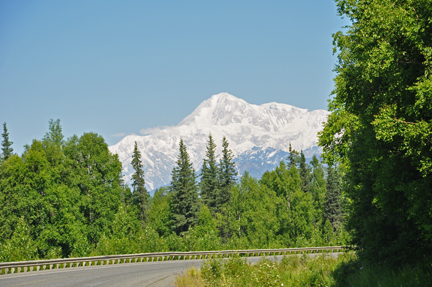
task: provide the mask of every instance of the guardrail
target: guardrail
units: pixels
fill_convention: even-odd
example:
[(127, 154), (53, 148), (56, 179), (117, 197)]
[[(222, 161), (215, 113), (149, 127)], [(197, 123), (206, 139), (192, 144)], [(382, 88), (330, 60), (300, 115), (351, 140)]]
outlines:
[(197, 259), (205, 259), (217, 257), (222, 258), (235, 254), (242, 254), (248, 256), (262, 256), (281, 255), (305, 253), (339, 252), (348, 248), (344, 246), (330, 246), (328, 247), (317, 247), (295, 248), (271, 249), (232, 250), (208, 251), (176, 252), (164, 252), (146, 253), (119, 255), (97, 256), (91, 257), (71, 258), (27, 261), (7, 262), (0, 263), (0, 274), (7, 274), (25, 272), (53, 269), (102, 265), (142, 262)]

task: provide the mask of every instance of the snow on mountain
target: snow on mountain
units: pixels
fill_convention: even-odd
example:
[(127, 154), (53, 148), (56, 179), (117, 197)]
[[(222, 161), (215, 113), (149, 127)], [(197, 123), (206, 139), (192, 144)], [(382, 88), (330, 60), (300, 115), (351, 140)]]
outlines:
[(289, 143), (298, 151), (303, 150), (307, 158), (311, 157), (315, 154), (320, 154), (321, 150), (317, 145), (317, 133), (322, 130), (322, 123), (326, 121), (329, 111), (319, 110), (310, 111), (285, 104), (275, 103), (268, 103), (260, 105), (254, 105), (226, 93), (220, 93), (203, 102), (188, 116), (176, 126), (152, 129), (150, 134), (145, 136), (131, 135), (125, 137), (118, 143), (110, 147), (111, 152), (117, 153), (123, 165), (123, 170), (127, 183), (134, 171), (130, 163), (135, 140), (142, 154), (142, 158), (145, 174), (147, 188), (151, 190), (170, 183), (172, 170), (178, 155), (178, 145), (180, 138), (183, 138), (195, 169), (200, 171), (205, 153), (209, 133), (211, 133), (218, 147), (218, 154), (221, 150), (222, 136), (226, 137), (235, 156), (236, 165), (240, 173), (253, 170), (252, 175), (258, 176), (266, 170), (272, 170), (288, 153)]

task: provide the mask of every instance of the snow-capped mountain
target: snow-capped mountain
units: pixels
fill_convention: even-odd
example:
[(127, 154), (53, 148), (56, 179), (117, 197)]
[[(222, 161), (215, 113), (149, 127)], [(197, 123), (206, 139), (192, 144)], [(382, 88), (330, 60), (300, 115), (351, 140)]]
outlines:
[(226, 136), (235, 157), (236, 165), (240, 175), (247, 169), (253, 175), (258, 176), (267, 170), (273, 169), (280, 161), (287, 156), (290, 142), (294, 150), (303, 150), (307, 159), (316, 154), (320, 154), (321, 150), (317, 145), (317, 133), (321, 130), (329, 112), (324, 110), (318, 110), (310, 111), (285, 104), (275, 103), (268, 103), (260, 105), (254, 105), (226, 93), (220, 93), (203, 102), (188, 116), (176, 126), (153, 129), (151, 133), (143, 136), (133, 135), (127, 136), (115, 145), (109, 147), (111, 152), (117, 153), (123, 165), (123, 170), (127, 183), (134, 171), (131, 165), (131, 159), (135, 140), (141, 152), (147, 188), (151, 190), (170, 183), (172, 170), (178, 155), (178, 145), (180, 138), (183, 138), (194, 167), (197, 171), (201, 169), (209, 134), (211, 133), (218, 147), (217, 152), (220, 153), (221, 149), (222, 137)]

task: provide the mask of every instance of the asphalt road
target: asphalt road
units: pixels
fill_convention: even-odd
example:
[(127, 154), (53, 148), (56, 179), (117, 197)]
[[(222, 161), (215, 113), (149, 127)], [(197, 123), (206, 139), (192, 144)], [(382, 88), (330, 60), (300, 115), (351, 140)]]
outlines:
[[(52, 287), (83, 286), (87, 287), (98, 286), (102, 287), (119, 286), (146, 286), (157, 287), (174, 286), (175, 278), (192, 266), (199, 268), (202, 264), (203, 260), (182, 260), (180, 261), (168, 261), (120, 264), (100, 266), (91, 266), (49, 270), (10, 274), (0, 276), (0, 286), (4, 287), (21, 286)], [(261, 257), (249, 257), (248, 261), (254, 263), (258, 261)], [(279, 260), (284, 256), (270, 256), (267, 258)], [(307, 254), (313, 258), (319, 254)], [(331, 253), (332, 256), (337, 256), (339, 253)]]

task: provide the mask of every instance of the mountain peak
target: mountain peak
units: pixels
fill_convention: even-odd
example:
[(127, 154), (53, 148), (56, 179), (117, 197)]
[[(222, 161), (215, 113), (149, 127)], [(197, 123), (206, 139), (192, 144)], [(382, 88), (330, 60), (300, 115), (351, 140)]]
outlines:
[(188, 116), (180, 122), (178, 126), (195, 124), (202, 125), (216, 124), (218, 122), (222, 119), (227, 117), (230, 114), (234, 112), (246, 109), (246, 107), (250, 105), (245, 101), (230, 94), (225, 92), (214, 95), (208, 99), (204, 101)]
[(274, 166), (285, 157), (291, 143), (294, 149), (304, 151), (306, 156), (310, 157), (321, 150), (316, 146), (318, 132), (322, 129), (322, 124), (326, 119), (328, 112), (323, 110), (310, 111), (285, 104), (277, 103), (270, 103), (259, 105), (250, 104), (245, 101), (227, 93), (219, 93), (202, 102), (195, 110), (175, 127), (163, 128), (158, 133), (154, 133), (144, 136), (129, 136), (110, 148), (111, 152), (118, 154), (123, 166), (123, 170), (127, 182), (134, 171), (131, 165), (131, 156), (133, 152), (134, 141), (137, 141), (142, 155), (142, 160), (146, 175), (146, 185), (151, 189), (164, 185), (169, 184), (172, 169), (177, 158), (179, 138), (182, 137), (188, 149), (189, 154), (196, 170), (200, 170), (206, 151), (206, 146), (209, 133), (212, 134), (220, 152), (222, 137), (226, 136), (230, 144), (230, 148), (233, 152), (238, 170), (240, 174), (252, 164), (262, 172)]
[[(217, 103), (229, 101), (236, 101), (234, 102), (245, 101), (232, 95), (228, 93), (224, 92), (221, 93), (217, 94), (216, 94), (210, 97), (207, 101), (209, 101), (212, 103)], [(206, 102), (205, 100), (204, 102)]]
[(228, 93), (224, 92), (222, 93), (216, 94), (212, 96), (207, 100), (206, 100), (199, 105), (195, 110), (199, 110), (206, 107), (210, 107), (217, 108), (217, 107), (222, 108), (226, 107), (230, 105), (247, 105), (248, 103), (242, 99), (236, 97)]

